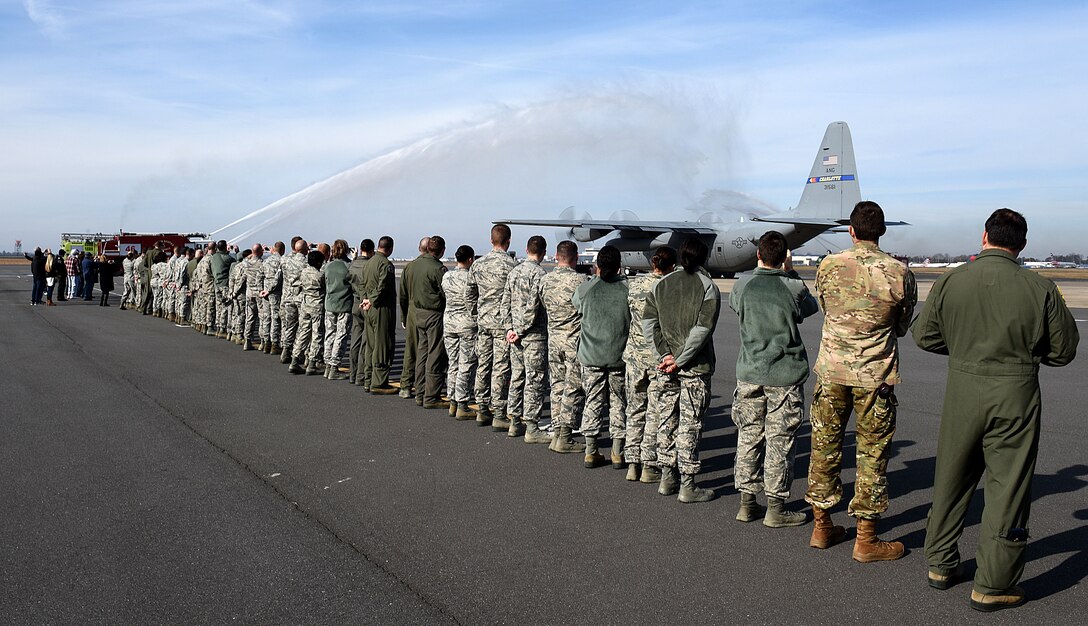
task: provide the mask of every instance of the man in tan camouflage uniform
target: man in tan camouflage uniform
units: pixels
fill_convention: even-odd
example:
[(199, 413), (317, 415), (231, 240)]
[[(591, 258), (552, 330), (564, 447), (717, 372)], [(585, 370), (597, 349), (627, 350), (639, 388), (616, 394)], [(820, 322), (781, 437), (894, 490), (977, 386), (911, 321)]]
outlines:
[(297, 332), (299, 324), (299, 306), (301, 298), (299, 279), (302, 270), (307, 264), (308, 242), (297, 236), (292, 239), (292, 254), (288, 255), (282, 262), (283, 282), (281, 302), (283, 310), (283, 319), (281, 331), (281, 340), (283, 348), (280, 361), (285, 364), (291, 361)]
[(880, 541), (876, 535), (876, 520), (889, 507), (885, 473), (895, 426), (897, 402), (893, 387), (900, 382), (897, 338), (907, 333), (917, 298), (914, 276), (903, 263), (879, 250), (878, 241), (886, 230), (883, 211), (875, 202), (858, 202), (851, 214), (849, 231), (855, 246), (840, 253), (827, 256), (819, 266), (815, 285), (825, 317), (821, 346), (814, 370), (817, 376), (811, 411), (811, 451), (806, 499), (813, 507), (816, 522), (810, 545), (823, 549), (845, 538), (845, 530), (832, 524), (829, 510), (843, 498), (840, 476), (844, 430), (851, 412), (856, 412), (857, 470), (855, 493), (847, 512), (858, 520), (853, 559), (863, 562), (900, 559), (904, 552), (903, 543)]
[(541, 279), (546, 275), (540, 264), (546, 249), (546, 240), (538, 235), (529, 238), (526, 250), (526, 260), (511, 269), (501, 303), (507, 330), (506, 336), (510, 346), (510, 362), (511, 376), (507, 414), (510, 421), (508, 437), (521, 437), (524, 422), (524, 439), (526, 443), (550, 443), (551, 437), (539, 430), (538, 423), (542, 412), (547, 342), (546, 313), (542, 304)]
[(560, 453), (584, 452), (585, 446), (572, 440), (573, 429), (580, 423), (585, 403), (585, 396), (581, 379), (581, 368), (577, 359), (577, 348), (580, 329), (581, 315), (573, 305), (571, 300), (576, 289), (587, 280), (587, 276), (575, 271), (578, 254), (577, 244), (569, 240), (558, 243), (556, 250), (557, 267), (543, 277), (542, 282), (543, 303), (547, 313), (548, 335), (548, 368), (551, 385), (550, 406), (552, 422), (552, 438), (550, 449)]
[[(325, 255), (316, 249), (306, 254), (307, 264), (300, 273), (299, 278), (300, 295), (299, 300), (299, 329), (296, 335), (291, 365), (288, 372), (295, 374), (317, 375), (322, 372), (314, 357), (319, 353), (324, 334), (322, 330), (324, 321), (325, 279), (320, 270), (325, 261)], [(305, 367), (302, 366), (305, 354)]]
[(252, 253), (243, 263), (243, 271), (245, 279), (245, 319), (243, 327), (243, 350), (254, 350), (253, 343), (260, 337), (261, 348), (266, 338), (260, 336), (259, 307), (260, 294), (263, 285), (262, 276), (262, 259), (264, 248), (262, 244), (257, 243), (252, 246)]
[[(656, 485), (660, 479), (660, 470), (657, 464), (657, 449), (658, 411), (653, 408), (656, 403), (656, 396), (649, 396), (648, 390), (656, 372), (657, 363), (651, 339), (644, 335), (641, 328), (646, 297), (660, 279), (674, 269), (676, 264), (676, 251), (670, 247), (662, 246), (657, 249), (651, 259), (652, 272), (635, 278), (628, 283), (628, 305), (631, 317), (628, 341), (625, 347), (624, 356), (626, 367), (625, 381), (627, 402), (626, 409), (626, 433), (624, 458), (628, 465), (627, 480)], [(647, 419), (648, 414), (655, 418)]]
[(214, 319), (209, 319), (208, 299), (214, 298), (214, 283), (210, 271), (211, 256), (215, 253), (215, 244), (209, 244), (204, 255), (197, 264), (193, 285), (194, 297), (194, 328), (201, 333), (206, 333), (209, 325), (214, 324)]
[(475, 386), (475, 397), (479, 406), (477, 413), (477, 426), (491, 425), (495, 431), (508, 430), (509, 422), (505, 417), (510, 370), (506, 323), (503, 312), (502, 299), (508, 277), (515, 264), (507, 252), (510, 244), (511, 232), (506, 224), (495, 224), (491, 230), (492, 250), (474, 263), (469, 272), (469, 298), (476, 301), (478, 329), (477, 349), (478, 365)]
[(280, 342), (280, 303), (282, 291), (282, 262), (285, 246), (282, 241), (278, 241), (273, 245), (271, 253), (263, 260), (261, 277), (263, 285), (258, 303), (261, 317), (261, 332), (267, 339), (263, 351), (268, 354), (274, 353), (279, 354), (282, 349)]
[(476, 302), (469, 297), (469, 273), (474, 261), (475, 252), (470, 246), (462, 245), (455, 252), (456, 267), (443, 276), (441, 285), (445, 298), (445, 307), (443, 317), (444, 344), (448, 357), (447, 385), (450, 402), (450, 415), (461, 421), (475, 418), (475, 413), (469, 410), (472, 394), (471, 384), (476, 364), (475, 346), (477, 339)]
[(228, 281), (228, 292), (229, 299), (227, 305), (230, 313), (227, 317), (229, 325), (228, 332), (228, 339), (239, 346), (243, 344), (243, 332), (245, 317), (245, 296), (246, 288), (244, 268), (244, 262), (252, 253), (252, 249), (245, 249), (234, 264), (230, 266)]

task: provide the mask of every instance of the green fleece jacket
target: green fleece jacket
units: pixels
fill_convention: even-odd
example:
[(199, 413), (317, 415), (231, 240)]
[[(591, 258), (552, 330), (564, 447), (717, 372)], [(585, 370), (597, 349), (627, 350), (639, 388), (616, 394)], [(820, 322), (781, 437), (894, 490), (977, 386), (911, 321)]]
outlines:
[(655, 354), (655, 360), (660, 361), (666, 355), (672, 354), (681, 373), (694, 374), (713, 374), (716, 362), (712, 337), (720, 311), (720, 291), (705, 271), (701, 269), (692, 273), (681, 270), (674, 271), (658, 281), (647, 295), (642, 323), (644, 337), (652, 338)]
[(818, 312), (818, 304), (796, 272), (773, 269), (757, 268), (753, 273), (742, 275), (730, 292), (730, 306), (740, 317), (741, 348), (737, 359), (736, 374), (738, 381), (759, 385), (776, 386), (789, 386), (804, 382), (809, 376), (809, 366), (807, 353), (798, 328), (803, 319)]
[(623, 354), (629, 334), (630, 312), (627, 304), (628, 290), (625, 277), (618, 275), (607, 279), (596, 277), (578, 286), (571, 299), (574, 308), (582, 315), (580, 337), (577, 352), (578, 361), (584, 365), (594, 367), (618, 367), (623, 365)]

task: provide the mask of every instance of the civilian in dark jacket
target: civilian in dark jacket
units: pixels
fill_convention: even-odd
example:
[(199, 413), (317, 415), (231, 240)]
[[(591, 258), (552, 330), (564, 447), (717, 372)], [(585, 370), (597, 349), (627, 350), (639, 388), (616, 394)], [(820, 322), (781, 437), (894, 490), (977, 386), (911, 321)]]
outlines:
[(102, 292), (100, 302), (100, 306), (111, 306), (108, 304), (109, 294), (114, 290), (114, 282), (115, 268), (112, 262), (103, 255), (100, 255), (97, 263), (100, 288)]
[(68, 288), (68, 277), (66, 261), (66, 254), (64, 250), (59, 251), (55, 260), (57, 264), (55, 285), (57, 296), (57, 301), (67, 301), (66, 295)]
[(95, 282), (97, 277), (96, 274), (97, 264), (93, 256), (89, 254), (83, 259), (81, 268), (83, 275), (84, 288), (83, 297), (84, 301), (91, 301), (93, 298), (93, 291)]
[(31, 305), (39, 305), (43, 304), (42, 299), (45, 289), (46, 278), (45, 265), (45, 257), (40, 247), (35, 249), (33, 256), (24, 253), (25, 258), (31, 261), (31, 269), (33, 280)]

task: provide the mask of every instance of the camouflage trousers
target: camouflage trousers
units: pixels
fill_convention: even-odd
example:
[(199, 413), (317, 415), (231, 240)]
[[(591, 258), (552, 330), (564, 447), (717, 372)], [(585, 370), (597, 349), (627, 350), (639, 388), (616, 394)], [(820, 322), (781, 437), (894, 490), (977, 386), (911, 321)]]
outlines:
[(280, 310), (280, 295), (271, 293), (259, 301), (260, 308), (260, 312), (263, 316), (261, 319), (261, 335), (274, 344), (279, 344), (281, 337)]
[(123, 291), (121, 299), (123, 305), (128, 305), (135, 302), (134, 282), (131, 277), (125, 276), (123, 283)]
[(321, 347), (324, 337), (324, 312), (322, 307), (308, 308), (300, 305), (298, 327), (292, 354), (296, 363), (302, 362), (302, 356), (306, 355), (307, 361), (312, 362), (317, 360), (321, 351)]
[(660, 415), (656, 407), (657, 397), (648, 395), (650, 384), (655, 375), (655, 369), (652, 364), (648, 367), (631, 359), (626, 364), (625, 374), (626, 400), (626, 427), (624, 457), (627, 462), (657, 465), (657, 431), (659, 424), (656, 419), (647, 419), (647, 415)]
[(185, 287), (181, 287), (175, 294), (175, 314), (181, 324), (187, 322), (190, 316), (190, 300)]
[(582, 368), (576, 357), (576, 344), (572, 341), (554, 340), (548, 339), (548, 367), (551, 384), (550, 389), (550, 406), (552, 422), (557, 425), (569, 426), (573, 429), (580, 426), (586, 401), (586, 395), (582, 385)]
[(661, 467), (678, 466), (680, 474), (691, 475), (699, 474), (701, 467), (697, 451), (702, 428), (702, 418), (708, 407), (711, 394), (710, 375), (683, 373), (666, 374), (657, 372), (650, 386), (649, 395), (657, 397), (658, 442), (657, 461)]
[(243, 301), (243, 313), (244, 317), (242, 333), (243, 339), (253, 342), (264, 339), (259, 334), (260, 325), (259, 312), (259, 297), (246, 295)]
[(161, 313), (163, 309), (163, 305), (164, 301), (162, 295), (162, 287), (156, 283), (151, 286), (151, 309), (153, 313)]
[(203, 313), (204, 323), (211, 328), (216, 324), (217, 318), (217, 298), (214, 285), (208, 285), (204, 288)]
[(202, 290), (196, 290), (191, 295), (191, 310), (190, 315), (192, 324), (201, 324), (203, 311), (202, 301), (203, 295)]
[(227, 286), (216, 285), (214, 289), (214, 296), (217, 300), (216, 305), (216, 329), (220, 332), (228, 332), (230, 328), (230, 319), (233, 306), (233, 301)]
[(472, 401), (472, 383), (476, 368), (476, 353), (477, 333), (473, 331), (461, 333), (444, 335), (445, 348), (448, 356), (447, 394), (451, 401), (467, 403)]
[(877, 390), (818, 381), (814, 391), (811, 412), (812, 436), (806, 501), (816, 507), (829, 510), (841, 500), (843, 491), (840, 477), (844, 431), (852, 410), (856, 415), (857, 473), (854, 496), (848, 507), (848, 515), (864, 519), (875, 519), (888, 509), (886, 470), (889, 457), (888, 447), (895, 431), (897, 401), (893, 393), (886, 399), (878, 397)]
[(290, 347), (293, 355), (295, 352), (295, 339), (299, 329), (300, 313), (298, 304), (294, 302), (283, 302), (283, 322), (281, 332), (281, 339), (283, 347)]
[(245, 296), (238, 296), (231, 300), (230, 306), (228, 307), (229, 311), (230, 332), (240, 339), (244, 330), (245, 312)]
[(609, 432), (612, 439), (624, 439), (626, 435), (625, 413), (626, 409), (625, 374), (625, 367), (596, 367), (582, 364), (581, 368), (582, 372), (582, 386), (585, 391), (586, 399), (582, 423), (582, 431), (585, 436), (597, 437), (601, 429), (606, 397), (609, 405)]
[(507, 408), (507, 415), (512, 418), (520, 418), (527, 423), (538, 422), (542, 412), (543, 404), (547, 353), (547, 342), (542, 338), (522, 338), (517, 342), (510, 345), (510, 385)]
[(132, 298), (131, 304), (138, 307), (142, 301), (142, 284), (138, 275), (134, 273), (132, 281)]
[(498, 417), (505, 414), (511, 369), (509, 356), (510, 346), (506, 339), (505, 330), (497, 330), (479, 329), (477, 340), (477, 355), (478, 361), (475, 385), (475, 398), (481, 407), (488, 406)]
[(351, 331), (352, 317), (350, 312), (337, 313), (326, 311), (325, 319), (324, 361), (327, 365), (337, 367), (342, 362), (347, 362), (349, 351), (349, 340)]
[(803, 383), (790, 386), (767, 386), (738, 381), (732, 407), (732, 418), (738, 429), (738, 439), (734, 470), (735, 485), (738, 491), (754, 495), (764, 490), (768, 497), (788, 499), (793, 478), (793, 470), (796, 432), (804, 419), (804, 392)]

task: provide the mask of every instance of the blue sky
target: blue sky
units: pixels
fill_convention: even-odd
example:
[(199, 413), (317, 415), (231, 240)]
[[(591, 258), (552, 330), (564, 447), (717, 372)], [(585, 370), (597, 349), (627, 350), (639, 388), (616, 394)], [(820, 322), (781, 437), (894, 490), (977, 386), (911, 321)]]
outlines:
[(847, 120), (853, 132), (862, 194), (883, 204), (889, 216), (914, 223), (886, 237), (884, 248), (904, 253), (969, 252), (977, 248), (983, 219), (1003, 205), (1024, 211), (1031, 225), (1028, 253), (1086, 252), (1088, 172), (1088, 5), (1072, 3), (579, 2), (423, 2), (27, 0), (0, 3), (0, 189), (4, 195), (0, 246), (54, 244), (62, 230), (214, 230), (344, 170), (369, 163), (294, 202), (281, 221), (260, 228), (272, 210), (223, 233), (265, 242), (301, 233), (314, 240), (391, 234), (404, 243), (431, 231), (482, 248), (492, 218), (556, 216), (567, 205), (601, 218), (625, 209), (647, 219), (693, 219), (708, 208), (729, 221), (754, 210), (795, 205), (822, 131), (831, 120)]

